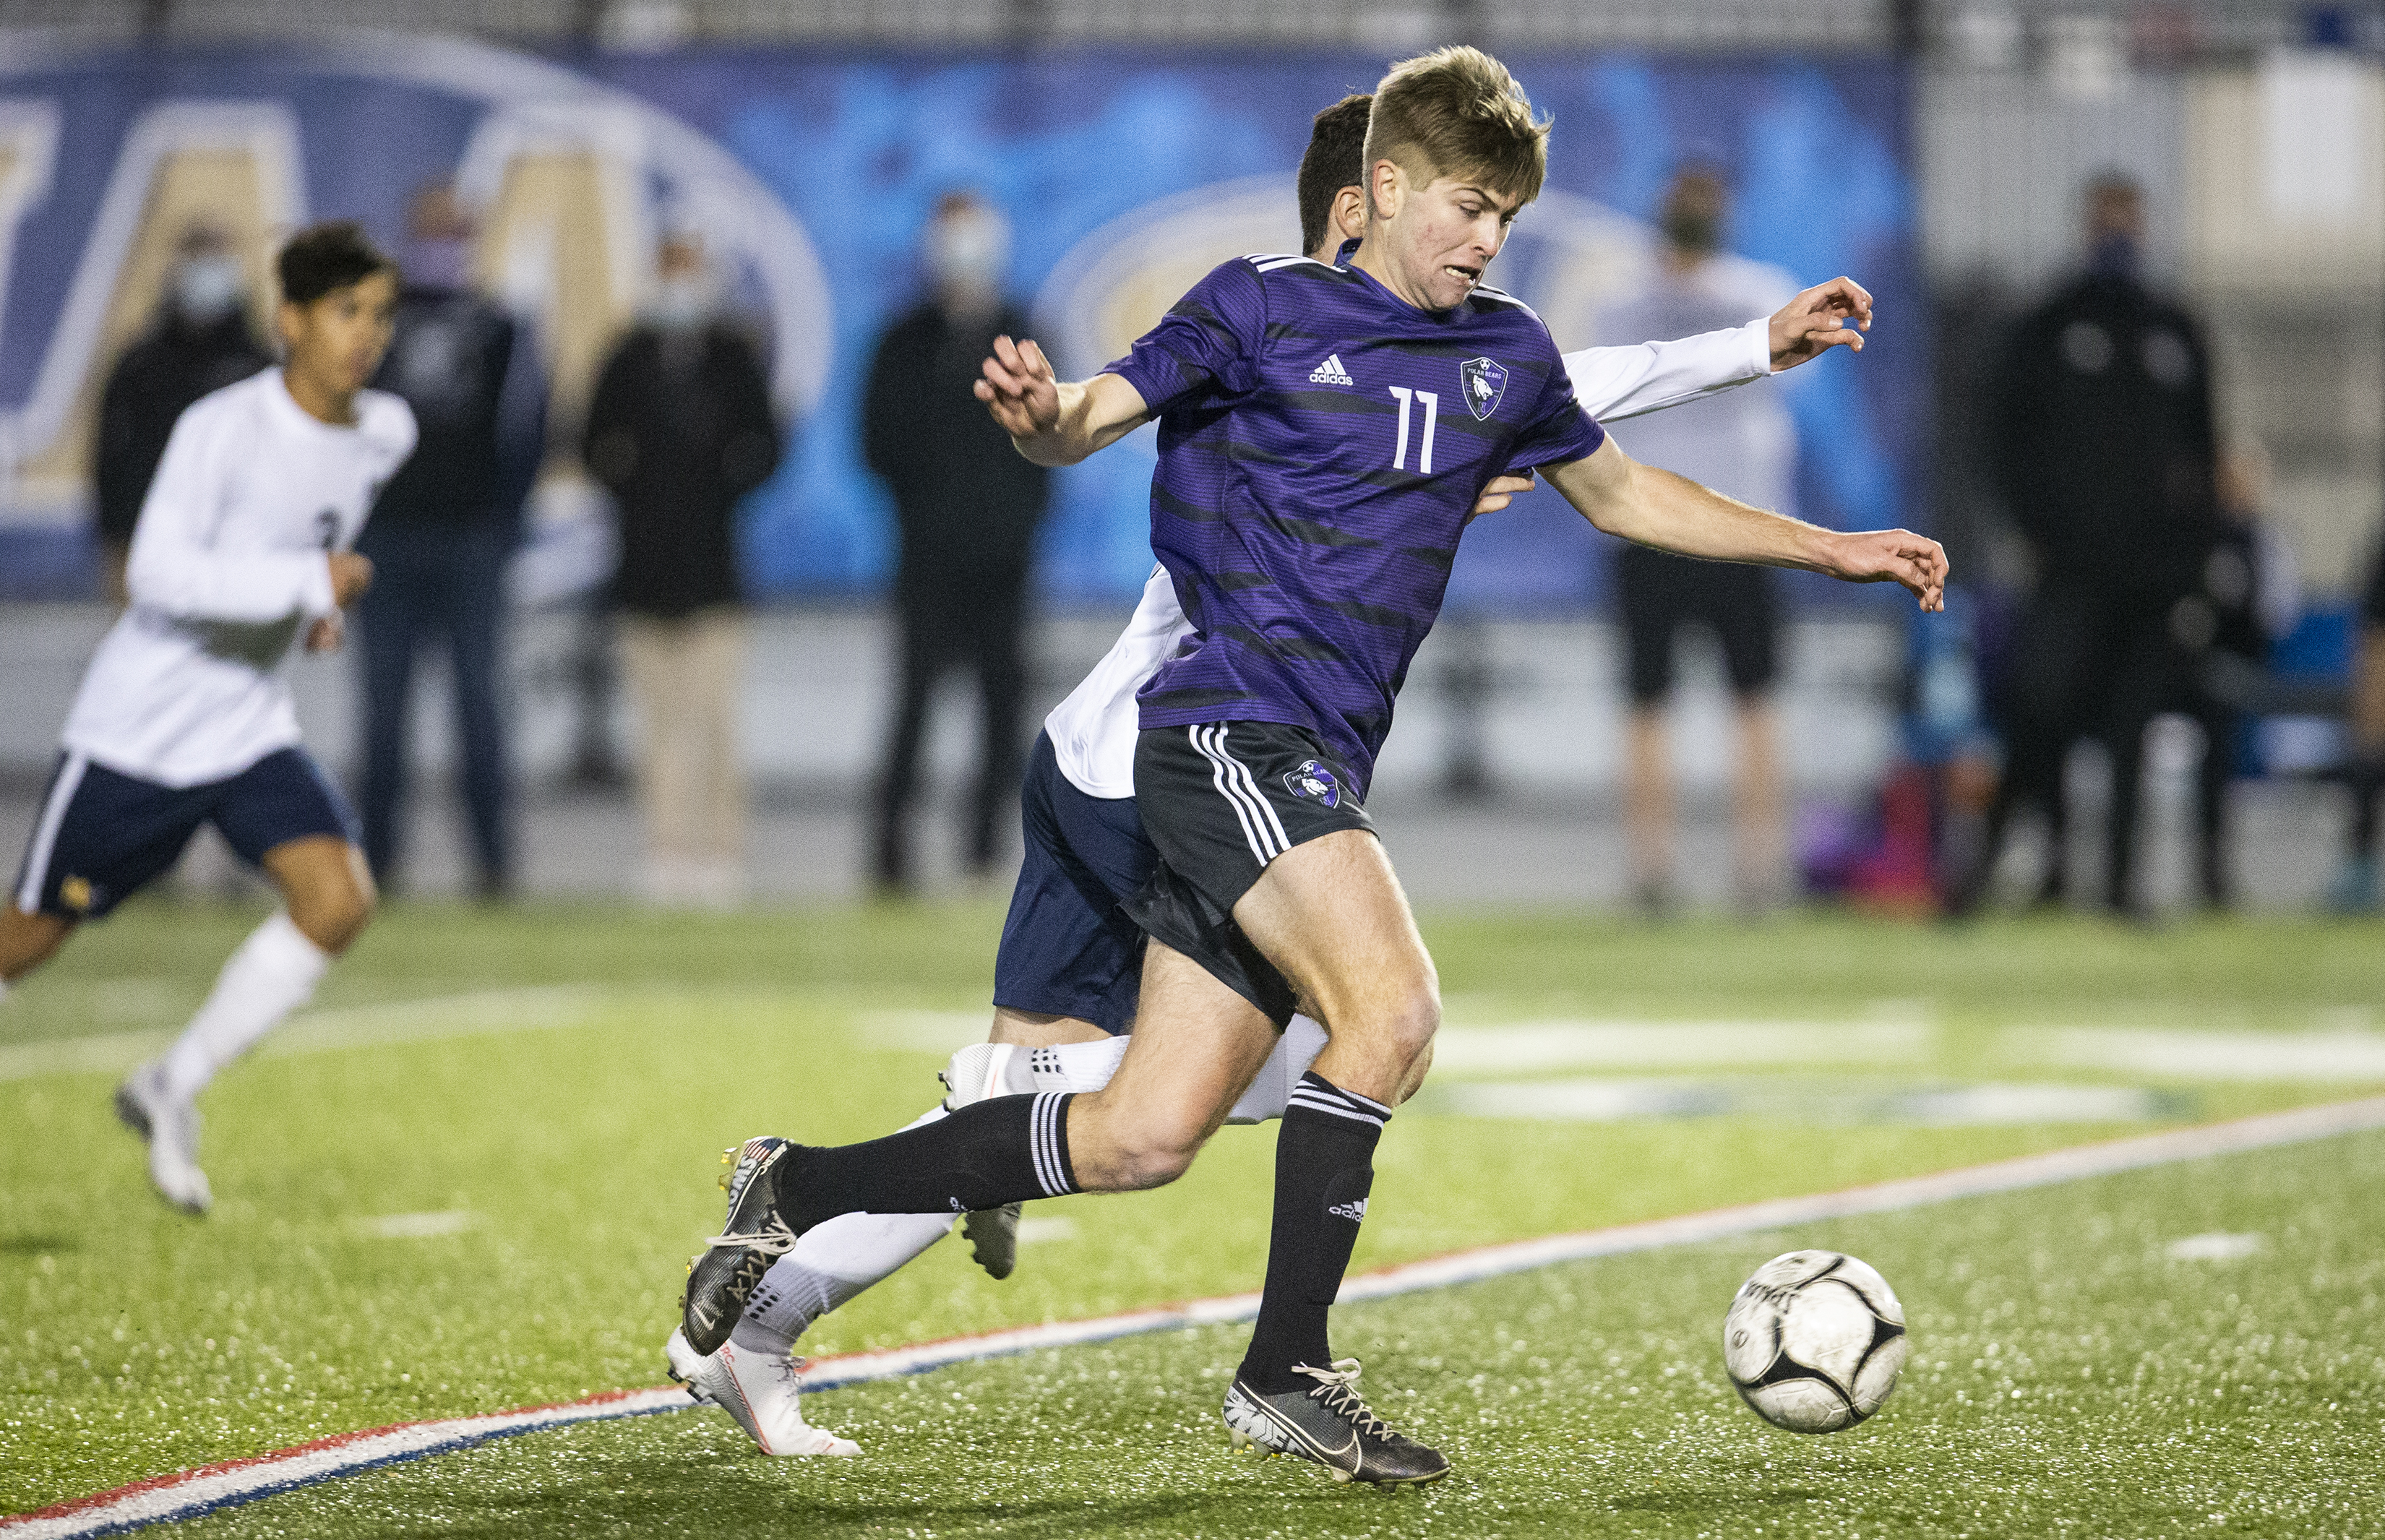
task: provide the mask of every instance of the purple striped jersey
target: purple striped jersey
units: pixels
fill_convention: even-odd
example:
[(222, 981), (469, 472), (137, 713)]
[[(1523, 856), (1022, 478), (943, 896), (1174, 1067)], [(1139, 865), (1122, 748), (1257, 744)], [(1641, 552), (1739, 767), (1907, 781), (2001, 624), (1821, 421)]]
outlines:
[(1109, 369), (1134, 386), (1159, 424), (1151, 541), (1194, 629), (1138, 695), (1143, 729), (1246, 720), (1307, 728), (1342, 757), (1363, 796), (1409, 664), (1438, 615), (1466, 520), (1486, 483), (1504, 469), (1570, 462), (1594, 453), (1605, 434), (1578, 406), (1557, 348), (1538, 315), (1510, 295), (1485, 286), (1448, 312), (1417, 310), (1362, 271), (1298, 257), (1253, 256), (1218, 266)]

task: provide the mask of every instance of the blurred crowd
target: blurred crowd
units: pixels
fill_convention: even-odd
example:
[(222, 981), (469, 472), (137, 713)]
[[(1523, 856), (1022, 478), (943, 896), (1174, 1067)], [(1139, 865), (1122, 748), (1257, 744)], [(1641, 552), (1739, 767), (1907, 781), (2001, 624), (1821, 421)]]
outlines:
[[(2034, 819), (2046, 854), (2026, 898), (2141, 915), (2146, 745), (2157, 723), (2191, 730), (2195, 895), (2213, 909), (2233, 905), (2229, 785), (2250, 763), (2251, 723), (2274, 711), (2342, 719), (2352, 821), (2329, 902), (2345, 911), (2378, 908), (2380, 763), (2385, 763), (2385, 553), (2366, 586), (2350, 682), (2280, 674), (2272, 649), (2296, 631), (2300, 600), (2291, 553), (2265, 520), (2269, 468), (2258, 444), (2224, 441), (2215, 415), (2211, 360), (2197, 315), (2145, 277), (2145, 194), (2111, 174), (2080, 190), (2080, 248), (2072, 274), (2011, 326), (1995, 352), (1982, 410), (1939, 431), (1970, 435), (2027, 564), (2017, 584), (1958, 570), (1946, 612), (1912, 620), (1900, 704), (1903, 752), (1871, 808), (1792, 825), (1775, 706), (1784, 603), (1774, 573), (1627, 549), (1611, 565), (1610, 611), (1622, 644), (1627, 847), (1634, 901), (1652, 916), (1673, 907), (1677, 793), (1667, 729), (1680, 632), (1710, 633), (1733, 702), (1735, 887), (1743, 908), (1761, 911), (1813, 892), (1908, 911), (1967, 914), (1997, 900), (2016, 825)], [(493, 297), (473, 269), (473, 217), (451, 187), (428, 186), (409, 209), (396, 337), (376, 382), (413, 406), (421, 447), (381, 495), (362, 545), (379, 575), (357, 617), (358, 797), (368, 857), (385, 892), (405, 888), (417, 661), (436, 650), (451, 680), (456, 770), (480, 895), (508, 895), (519, 874), (506, 660), (509, 564), (525, 541), (532, 487), (560, 466), (607, 495), (619, 559), (590, 607), (583, 760), (602, 775), (616, 663), (638, 726), (632, 772), (646, 838), (642, 890), (662, 905), (729, 906), (744, 894), (747, 792), (738, 728), (747, 647), (737, 509), (788, 452), (757, 334), (735, 314), (699, 235), (672, 230), (657, 243), (646, 302), (608, 348), (581, 421), (552, 424), (537, 329)], [(968, 391), (993, 336), (1030, 330), (1005, 282), (1010, 228), (989, 198), (959, 189), (939, 201), (920, 230), (921, 295), (878, 336), (868, 361), (859, 449), (893, 508), (892, 707), (867, 810), (868, 881), (887, 898), (917, 893), (922, 745), (938, 682), (957, 673), (975, 688), (978, 742), (956, 855), (964, 871), (990, 879), (1005, 857), (1026, 738), (1033, 549), (1048, 501), (1047, 473), (1016, 455)], [(181, 236), (160, 311), (108, 376), (97, 430), (95, 515), (109, 588), (119, 598), (131, 528), (176, 416), (194, 400), (271, 361), (249, 306), (256, 282), (226, 232), (200, 223)], [(1729, 253), (1730, 189), (1714, 169), (1688, 166), (1671, 182), (1644, 281), (1601, 308), (1597, 342), (1620, 344), (1733, 327), (1777, 308), (1804, 280)], [(1779, 383), (1723, 394), (1630, 425), (1632, 453), (1758, 505), (1795, 511), (1796, 439)], [(2074, 894), (2067, 863), (2075, 749), (2093, 744), (2110, 770), (2099, 883)]]

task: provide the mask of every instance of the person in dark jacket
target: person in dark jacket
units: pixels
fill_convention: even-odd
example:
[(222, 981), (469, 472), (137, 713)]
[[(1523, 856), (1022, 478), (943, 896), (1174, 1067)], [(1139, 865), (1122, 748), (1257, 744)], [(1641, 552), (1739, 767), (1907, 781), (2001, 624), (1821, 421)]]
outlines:
[(875, 798), (874, 878), (880, 892), (898, 896), (912, 888), (909, 829), (929, 700), (939, 677), (955, 668), (973, 673), (980, 695), (980, 748), (962, 860), (974, 876), (988, 876), (996, 858), (1003, 812), (1016, 798), (1023, 763), (1022, 713), (1027, 683), (1024, 636), (1033, 537), (1048, 501), (1048, 471), (1023, 459), (973, 396), (970, 387), (997, 334), (1025, 335), (1029, 320), (1001, 292), (1009, 239), (1001, 213), (974, 194), (955, 192), (942, 200), (925, 232), (925, 256), (934, 292), (886, 330), (870, 365), (863, 414), (865, 459), (888, 486), (895, 504), (899, 551), (893, 591), (900, 640), (900, 682)]
[(761, 357), (747, 333), (720, 316), (715, 286), (700, 243), (681, 234), (663, 243), (655, 307), (618, 344), (602, 369), (586, 425), (583, 457), (591, 474), (613, 495), (619, 520), (620, 558), (612, 587), (630, 682), (643, 729), (638, 780), (648, 835), (647, 894), (657, 903), (727, 906), (743, 896), (745, 795), (737, 721), (745, 642), (734, 545), (736, 506), (778, 468), (782, 445)]
[(410, 210), (406, 279), (400, 291), (393, 342), (374, 384), (407, 401), (421, 435), (416, 452), (382, 491), (357, 546), (376, 563), (376, 582), (359, 608), (360, 661), (365, 700), (365, 766), (358, 801), (367, 858), (383, 891), (397, 889), (403, 858), (413, 670), (418, 652), (434, 634), (443, 638), (449, 660), (464, 791), (481, 897), (508, 894), (515, 872), (507, 726), (500, 684), (506, 573), (522, 534), (524, 507), (545, 450), (545, 390), (534, 337), (497, 306), (467, 287), (466, 260), (472, 223), (452, 190), (442, 183), (418, 193)]
[(111, 370), (104, 387), (94, 457), (96, 523), (106, 564), (105, 578), (110, 598), (122, 602), (126, 561), (135, 523), (173, 426), (185, 408), (206, 394), (255, 374), (273, 362), (250, 317), (250, 278), (224, 231), (199, 223), (184, 232), (178, 245), (165, 301), (152, 327), (130, 346)]
[(2151, 290), (2140, 274), (2144, 223), (2142, 193), (2127, 177), (2104, 175), (2085, 190), (2088, 269), (2015, 326), (1991, 404), (1992, 455), (2004, 499), (2036, 561), (2036, 583), (2022, 618), (2000, 707), (2007, 757), (1979, 868), (1966, 885), (1958, 908), (1979, 901), (2013, 808), (2026, 801), (2048, 809), (2058, 831), (2063, 763), (2071, 744), (2090, 733), (2104, 741), (2113, 768), (2104, 900), (2112, 910), (2131, 912), (2143, 733), (2152, 718), (2189, 691), (2214, 629), (2201, 588), (2217, 532), (2212, 380), (2201, 327), (2182, 307)]

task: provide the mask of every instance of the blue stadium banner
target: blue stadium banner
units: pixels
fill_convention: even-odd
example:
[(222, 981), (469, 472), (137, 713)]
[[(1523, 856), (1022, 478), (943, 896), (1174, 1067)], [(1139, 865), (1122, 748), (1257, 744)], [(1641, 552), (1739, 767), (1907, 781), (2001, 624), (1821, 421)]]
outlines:
[[(86, 517), (93, 424), (106, 366), (156, 310), (176, 236), (199, 216), (228, 229), (245, 256), (259, 312), (270, 298), (266, 258), (281, 232), (316, 218), (354, 216), (398, 250), (406, 201), (425, 182), (452, 177), (483, 213), (474, 271), (538, 325), (556, 384), (557, 422), (571, 421), (610, 339), (647, 300), (656, 232), (689, 227), (723, 260), (732, 302), (765, 339), (776, 395), (795, 428), (795, 453), (750, 503), (744, 550), (749, 584), (760, 596), (867, 595), (883, 586), (893, 553), (887, 496), (857, 457), (858, 389), (876, 334), (920, 293), (917, 235), (941, 194), (981, 189), (1013, 221), (1011, 280), (1064, 370), (1098, 369), (1214, 262), (1298, 244), (1292, 181), (1315, 110), (1375, 81), (1386, 61), (1352, 53), (1068, 51), (993, 56), (777, 48), (541, 56), (459, 39), (345, 33), (292, 47), (98, 51), (18, 32), (0, 58), (0, 593), (38, 590), (44, 534), (71, 544)], [(1721, 168), (1738, 190), (1728, 245), (1809, 282), (1852, 272), (1882, 299), (1874, 344), (1783, 382), (1800, 442), (1799, 511), (1842, 527), (1914, 521), (1928, 384), (1904, 72), (1891, 60), (1568, 54), (1507, 59), (1555, 127), (1549, 190), (1522, 218), (1492, 278), (1536, 306), (1565, 347), (1586, 345), (1600, 306), (1647, 270), (1655, 210), (1675, 169), (1692, 159)], [(1132, 594), (1145, 571), (1149, 434), (1062, 476), (1040, 569), (1048, 597), (1105, 600)], [(1542, 492), (1468, 533), (1454, 597), (1486, 613), (1574, 608), (1600, 594), (1595, 540)], [(548, 524), (594, 516), (594, 495), (559, 457), (540, 493)]]

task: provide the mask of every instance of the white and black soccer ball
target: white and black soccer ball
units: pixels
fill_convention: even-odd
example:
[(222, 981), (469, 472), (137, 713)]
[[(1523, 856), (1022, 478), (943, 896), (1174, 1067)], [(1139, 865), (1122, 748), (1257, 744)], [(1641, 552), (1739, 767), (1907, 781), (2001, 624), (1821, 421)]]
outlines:
[(1725, 1317), (1723, 1339), (1725, 1369), (1744, 1401), (1767, 1421), (1792, 1432), (1817, 1434), (1840, 1431), (1871, 1417), (1892, 1395), (1910, 1348), (1902, 1306), (1879, 1271), (1857, 1258), (1828, 1250), (1801, 1250), (1778, 1257), (1758, 1269), (1739, 1290)]

